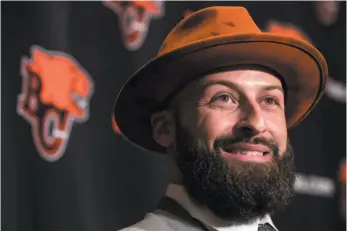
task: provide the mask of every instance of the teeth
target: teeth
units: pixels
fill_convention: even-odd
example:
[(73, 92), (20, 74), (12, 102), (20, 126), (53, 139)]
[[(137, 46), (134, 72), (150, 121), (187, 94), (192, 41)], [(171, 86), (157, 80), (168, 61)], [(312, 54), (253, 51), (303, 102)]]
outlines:
[(238, 151), (234, 153), (241, 154), (252, 156), (263, 156), (263, 152), (251, 151)]

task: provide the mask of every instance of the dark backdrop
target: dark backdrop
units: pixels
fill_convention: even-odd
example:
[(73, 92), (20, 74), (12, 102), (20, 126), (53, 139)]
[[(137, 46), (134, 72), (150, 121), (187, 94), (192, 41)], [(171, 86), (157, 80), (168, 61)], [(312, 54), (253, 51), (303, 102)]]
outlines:
[[(320, 231), (345, 230), (344, 221), (340, 213), (340, 185), (338, 181), (338, 169), (346, 153), (346, 97), (345, 93), (346, 59), (346, 27), (345, 2), (341, 3), (338, 20), (330, 26), (324, 25), (318, 20), (311, 2), (181, 2), (111, 3), (105, 2), (1, 2), (2, 47), (1, 140), (2, 166), (2, 230), (7, 231), (72, 231), (117, 230), (141, 220), (145, 213), (153, 209), (165, 190), (168, 176), (166, 157), (140, 150), (132, 146), (116, 133), (116, 127), (112, 126), (111, 115), (115, 97), (125, 80), (138, 68), (155, 55), (169, 30), (184, 17), (187, 12), (213, 5), (243, 5), (247, 7), (257, 24), (264, 30), (270, 30), (307, 39), (323, 53), (329, 65), (330, 77), (326, 93), (314, 112), (299, 126), (293, 129), (290, 134), (295, 150), (297, 177), (296, 187), (297, 195), (288, 210), (275, 216), (274, 220), (280, 231), (303, 230), (315, 230)], [(84, 117), (73, 111), (77, 101), (85, 113), (90, 115)], [(33, 67), (24, 71), (23, 56), (32, 61)], [(34, 141), (36, 127), (38, 132), (41, 143)], [(21, 106), (20, 96), (28, 100), (26, 106)], [(30, 116), (26, 118), (23, 113), (24, 108)], [(67, 123), (58, 123), (60, 119), (66, 119)], [(52, 132), (60, 129), (62, 134)], [(89, 102), (89, 107), (82, 106)]]

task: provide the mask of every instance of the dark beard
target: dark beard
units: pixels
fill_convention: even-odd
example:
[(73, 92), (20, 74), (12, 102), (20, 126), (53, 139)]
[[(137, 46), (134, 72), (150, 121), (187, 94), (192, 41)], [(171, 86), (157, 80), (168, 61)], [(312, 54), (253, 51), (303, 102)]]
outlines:
[[(276, 143), (265, 139), (252, 139), (246, 136), (240, 136), (233, 138), (222, 137), (216, 140), (214, 147), (214, 151), (210, 152), (207, 146), (203, 141), (194, 139), (192, 135), (178, 124), (176, 128), (177, 135), (176, 146), (178, 155), (177, 159), (177, 163), (182, 175), (182, 184), (192, 200), (199, 205), (204, 205), (216, 215), (221, 218), (233, 223), (243, 223), (268, 214), (272, 214), (277, 211), (286, 207), (292, 196), (295, 177), (293, 166), (293, 157), (291, 145), (288, 140), (287, 149), (281, 158)], [(235, 143), (241, 141), (251, 143), (260, 143), (265, 145), (273, 150), (273, 161), (264, 164), (252, 163), (246, 163), (235, 159), (228, 161), (222, 158), (220, 154), (220, 145), (224, 143)]]

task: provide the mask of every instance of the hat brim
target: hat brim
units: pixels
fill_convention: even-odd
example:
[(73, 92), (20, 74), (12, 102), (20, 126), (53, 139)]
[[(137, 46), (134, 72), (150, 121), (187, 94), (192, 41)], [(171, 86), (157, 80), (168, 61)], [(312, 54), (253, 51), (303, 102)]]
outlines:
[(271, 69), (278, 73), (285, 82), (287, 90), (286, 115), (287, 127), (290, 128), (305, 118), (319, 100), (323, 92), (328, 74), (327, 64), (319, 51), (307, 42), (271, 33), (257, 33), (255, 34), (245, 34), (229, 36), (218, 36), (193, 43), (154, 58), (140, 69), (128, 80), (119, 93), (116, 102), (113, 116), (123, 136), (129, 141), (140, 148), (147, 150), (161, 153), (166, 152), (164, 148), (157, 144), (153, 138), (150, 118), (167, 96), (178, 87), (183, 87), (181, 83), (187, 83), (190, 79), (219, 68), (245, 64), (258, 65)]

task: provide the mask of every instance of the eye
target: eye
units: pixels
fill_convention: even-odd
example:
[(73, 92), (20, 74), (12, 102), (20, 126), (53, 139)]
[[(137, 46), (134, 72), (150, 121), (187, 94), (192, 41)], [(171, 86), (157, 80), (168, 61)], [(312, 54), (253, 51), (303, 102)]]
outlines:
[(267, 105), (279, 105), (279, 103), (276, 98), (272, 97), (267, 97), (263, 99), (263, 102)]
[(233, 111), (237, 109), (238, 107), (238, 101), (230, 94), (229, 94), (223, 93), (225, 94), (219, 94), (214, 96), (209, 103), (209, 106), (212, 108), (217, 108), (225, 110)]
[(213, 97), (212, 101), (217, 101), (225, 103), (236, 103), (236, 101), (228, 94), (220, 94), (222, 95), (218, 95), (214, 97)]

